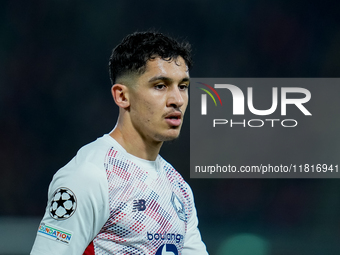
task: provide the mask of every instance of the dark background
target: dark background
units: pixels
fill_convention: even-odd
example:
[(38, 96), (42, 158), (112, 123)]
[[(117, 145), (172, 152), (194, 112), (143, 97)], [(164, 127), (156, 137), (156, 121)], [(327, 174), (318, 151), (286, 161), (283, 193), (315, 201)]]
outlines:
[[(191, 77), (338, 77), (340, 69), (340, 21), (338, 1), (249, 0), (231, 1), (175, 1), (116, 1), (18, 0), (14, 1), (0, 1), (0, 161), (0, 217), (42, 217), (46, 203), (48, 185), (54, 173), (71, 159), (80, 147), (111, 131), (115, 124), (118, 110), (111, 98), (107, 63), (112, 49), (126, 34), (151, 28), (157, 31), (190, 41), (193, 47), (195, 65), (191, 71)], [(339, 254), (340, 218), (340, 183), (338, 179), (222, 179), (218, 180), (189, 179), (189, 126), (188, 115), (180, 139), (163, 147), (161, 153), (163, 157), (173, 164), (189, 183), (194, 191), (202, 236), (211, 254), (251, 255), (270, 255)], [(319, 130), (315, 135), (319, 134), (328, 139), (333, 139)]]

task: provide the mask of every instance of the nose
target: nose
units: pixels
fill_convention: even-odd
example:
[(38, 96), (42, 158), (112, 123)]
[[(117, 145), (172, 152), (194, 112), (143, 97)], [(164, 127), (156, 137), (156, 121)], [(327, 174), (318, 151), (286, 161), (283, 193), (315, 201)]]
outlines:
[(180, 108), (184, 103), (184, 99), (182, 93), (183, 93), (176, 85), (174, 88), (169, 91), (169, 94), (167, 102), (167, 106), (169, 107)]

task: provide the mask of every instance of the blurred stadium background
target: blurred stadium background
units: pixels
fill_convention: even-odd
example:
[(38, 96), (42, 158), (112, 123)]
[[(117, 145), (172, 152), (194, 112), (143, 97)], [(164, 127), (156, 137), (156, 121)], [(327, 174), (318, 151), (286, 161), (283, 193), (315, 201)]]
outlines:
[[(0, 255), (14, 255), (29, 254), (40, 219), (45, 209), (48, 185), (55, 171), (68, 162), (81, 146), (110, 131), (116, 122), (117, 110), (110, 95), (110, 84), (107, 65), (111, 50), (126, 34), (151, 28), (191, 42), (193, 46), (195, 64), (191, 72), (191, 77), (338, 77), (340, 72), (340, 1), (272, 0), (210, 1), (206, 0), (140, 1), (107, 0), (99, 1), (33, 0), (29, 1), (18, 0), (14, 1), (1, 1), (0, 16), (0, 174)], [(236, 179), (206, 180), (189, 178), (189, 124), (187, 120), (180, 139), (163, 147), (161, 155), (174, 165), (189, 183), (194, 191), (202, 235), (211, 255), (331, 255), (340, 253), (340, 181), (321, 179)], [(325, 134), (320, 134), (321, 139), (333, 139)]]

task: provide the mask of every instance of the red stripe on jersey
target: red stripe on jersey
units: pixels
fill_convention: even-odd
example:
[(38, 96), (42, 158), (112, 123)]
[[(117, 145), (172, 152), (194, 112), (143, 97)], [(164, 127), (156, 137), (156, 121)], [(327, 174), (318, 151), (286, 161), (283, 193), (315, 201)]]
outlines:
[(93, 242), (91, 242), (85, 250), (83, 254), (84, 255), (93, 255), (95, 254)]

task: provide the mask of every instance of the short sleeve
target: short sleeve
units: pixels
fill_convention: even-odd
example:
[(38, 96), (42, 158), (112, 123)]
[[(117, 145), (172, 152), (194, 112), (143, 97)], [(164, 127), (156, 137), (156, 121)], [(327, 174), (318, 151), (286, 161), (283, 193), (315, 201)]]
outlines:
[(49, 187), (48, 196), (48, 201), (45, 213), (38, 229), (37, 235), (30, 255), (59, 255), (68, 254), (81, 255), (98, 233), (109, 217), (108, 196), (108, 188), (105, 171), (88, 162), (80, 164), (78, 164), (73, 159), (70, 163), (56, 173)]
[(191, 254), (200, 255), (208, 255), (208, 253), (206, 249), (206, 247), (201, 238), (200, 232), (198, 228), (198, 220), (194, 201), (193, 194), (189, 186), (189, 193), (192, 198), (192, 212), (190, 217), (188, 220), (187, 231), (184, 240), (184, 245), (182, 253), (182, 255), (193, 255)]

